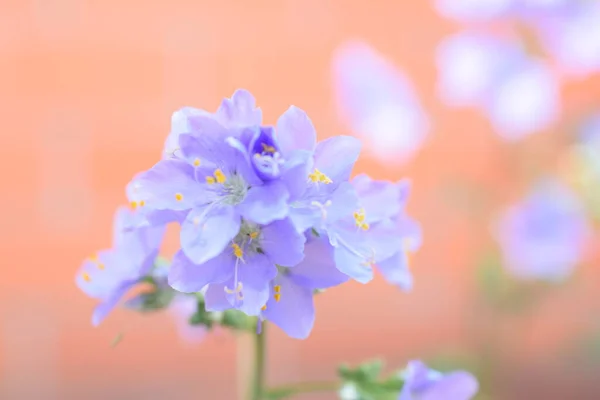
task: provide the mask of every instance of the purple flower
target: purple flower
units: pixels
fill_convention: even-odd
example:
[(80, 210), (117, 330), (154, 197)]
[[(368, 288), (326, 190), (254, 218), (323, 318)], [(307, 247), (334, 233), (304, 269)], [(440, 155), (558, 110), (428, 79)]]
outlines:
[(363, 42), (347, 42), (334, 53), (332, 69), (337, 108), (342, 121), (357, 135), (366, 140), (369, 149), (379, 158), (387, 163), (402, 163), (408, 161), (421, 146), (428, 133), (429, 123), (421, 108), (416, 93), (409, 79), (387, 59)]
[(438, 91), (442, 99), (450, 105), (459, 105), (480, 106), (490, 119), (496, 131), (507, 140), (517, 140), (544, 128), (556, 120), (560, 110), (559, 86), (556, 78), (547, 64), (541, 60), (528, 57), (522, 48), (506, 39), (468, 33), (463, 33), (445, 40), (438, 49), (437, 60), (439, 74)]
[(138, 213), (123, 207), (117, 210), (114, 223), (113, 248), (101, 251), (85, 260), (76, 278), (76, 282), (79, 288), (91, 297), (98, 299), (100, 303), (93, 312), (92, 323), (97, 326), (116, 305), (127, 291), (151, 270), (157, 256), (164, 231), (164, 227), (139, 227), (142, 216)]
[(404, 376), (405, 381), (398, 400), (468, 400), (474, 397), (478, 390), (478, 383), (475, 377), (467, 371), (455, 371), (444, 374), (428, 368), (425, 364), (417, 360), (409, 362)]
[(600, 26), (598, 22), (600, 18), (600, 3), (588, 1), (571, 1), (567, 3), (563, 1), (544, 14), (529, 16), (528, 20), (538, 33), (545, 48), (557, 62), (562, 71), (571, 76), (583, 77), (600, 70)]
[(515, 0), (436, 0), (435, 5), (439, 13), (446, 17), (464, 21), (479, 20), (489, 20), (506, 14), (510, 9)]
[(377, 257), (376, 265), (387, 280), (405, 290), (412, 289), (412, 277), (409, 270), (409, 256), (421, 246), (422, 238), (420, 225), (406, 214), (405, 208), (410, 190), (410, 184), (406, 179), (395, 183), (373, 180), (366, 175), (359, 175), (352, 180), (352, 184), (356, 190), (360, 201), (361, 209), (354, 215), (356, 224), (362, 224), (362, 229), (366, 228), (368, 242), (372, 242), (374, 246), (382, 247), (382, 243), (391, 242), (392, 250), (383, 252), (383, 256)]
[[(195, 264), (181, 251), (175, 255), (169, 274), (169, 284), (178, 291), (189, 293), (199, 291), (207, 285), (212, 284), (207, 292), (206, 298), (207, 310), (216, 311), (233, 307), (241, 310), (249, 315), (259, 315), (262, 306), (268, 301), (270, 281), (278, 274), (276, 265), (294, 267), (304, 258), (304, 250), (305, 236), (297, 231), (289, 219), (282, 219), (263, 226), (244, 221), (230, 245), (215, 257), (201, 264)], [(222, 302), (218, 309), (210, 303), (216, 290)]]
[(546, 181), (538, 184), (524, 200), (508, 209), (500, 219), (496, 234), (505, 259), (505, 267), (518, 278), (557, 281), (564, 279), (570, 274), (582, 257), (585, 245), (589, 235), (589, 227), (582, 205), (579, 200), (569, 189), (554, 181)]
[[(128, 196), (132, 202), (148, 212), (185, 213), (181, 231), (181, 246), (185, 255), (196, 264), (201, 264), (222, 253), (238, 233), (243, 219), (260, 224), (265, 224), (285, 218), (289, 212), (288, 201), (298, 183), (298, 175), (305, 171), (309, 156), (308, 152), (285, 148), (287, 137), (297, 133), (290, 131), (298, 120), (307, 117), (298, 109), (290, 109), (279, 120), (291, 119), (287, 126), (278, 124), (277, 139), (272, 128), (243, 124), (254, 122), (258, 114), (252, 108), (254, 102), (249, 100), (250, 94), (244, 91), (237, 91), (232, 101), (226, 100), (215, 116), (198, 113), (187, 113), (187, 132), (178, 134), (179, 149), (177, 158), (163, 159), (147, 171), (136, 176), (128, 187)], [(283, 142), (281, 152), (278, 142), (279, 137)], [(241, 95), (246, 101), (236, 101)]]

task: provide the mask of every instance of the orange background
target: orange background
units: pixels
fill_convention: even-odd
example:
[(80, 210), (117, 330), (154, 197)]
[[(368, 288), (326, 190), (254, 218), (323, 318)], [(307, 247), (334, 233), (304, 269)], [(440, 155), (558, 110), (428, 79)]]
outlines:
[[(385, 166), (367, 156), (360, 159), (356, 169), (381, 179), (412, 178), (414, 190), (408, 210), (424, 225), (425, 246), (414, 256), (415, 290), (405, 295), (379, 278), (368, 285), (349, 284), (317, 297), (317, 322), (309, 340), (296, 341), (271, 328), (269, 340), (269, 380), (272, 384), (334, 378), (336, 366), (344, 360), (353, 363), (383, 355), (392, 367), (401, 367), (409, 358), (426, 358), (449, 353), (478, 355), (476, 344), (492, 332), (500, 346), (504, 365), (496, 371), (493, 388), (494, 399), (591, 398), (599, 390), (596, 373), (569, 356), (557, 356), (575, 336), (598, 325), (600, 280), (596, 265), (588, 262), (565, 287), (556, 288), (525, 317), (509, 318), (482, 311), (475, 287), (475, 263), (490, 246), (489, 219), (499, 207), (518, 198), (528, 186), (527, 168), (514, 157), (525, 154), (550, 171), (556, 170), (566, 138), (554, 129), (527, 139), (518, 147), (502, 143), (483, 116), (474, 111), (446, 109), (435, 97), (435, 48), (442, 38), (461, 27), (438, 17), (427, 1), (289, 0), (281, 1), (1, 0), (0, 5), (0, 115), (2, 141), (0, 163), (2, 180), (0, 246), (3, 261), (0, 278), (0, 399), (234, 399), (236, 392), (236, 340), (228, 335), (214, 335), (195, 348), (181, 343), (169, 315), (142, 316), (119, 309), (98, 329), (90, 325), (93, 301), (77, 290), (73, 279), (80, 262), (92, 251), (109, 246), (113, 211), (125, 201), (124, 186), (133, 175), (157, 161), (175, 109), (185, 105), (213, 110), (239, 86), (253, 92), (268, 124), (293, 103), (308, 112), (321, 138), (346, 132), (335, 114), (330, 73), (332, 51), (347, 39), (362, 38), (388, 57), (411, 78), (433, 125), (426, 145), (410, 164), (402, 168)], [(599, 105), (600, 78), (563, 85), (566, 114)], [(117, 333), (124, 332), (123, 341), (113, 349), (109, 345)], [(174, 229), (166, 251), (173, 251), (176, 241)], [(314, 396), (305, 398), (328, 399), (333, 395)]]

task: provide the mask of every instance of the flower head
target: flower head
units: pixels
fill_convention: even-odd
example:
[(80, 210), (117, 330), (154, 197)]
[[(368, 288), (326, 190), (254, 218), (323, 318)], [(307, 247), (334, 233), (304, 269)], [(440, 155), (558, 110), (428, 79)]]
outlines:
[(569, 189), (554, 181), (547, 181), (539, 183), (524, 200), (508, 209), (503, 215), (498, 226), (497, 237), (505, 259), (505, 266), (514, 275), (523, 279), (561, 280), (567, 277), (581, 259), (589, 233), (589, 226), (582, 206), (577, 198)]
[(432, 400), (468, 400), (474, 397), (478, 390), (478, 383), (475, 377), (467, 371), (455, 371), (445, 374), (428, 368), (425, 364), (417, 360), (409, 362), (404, 374), (404, 384), (398, 400), (411, 400), (415, 399)]
[(92, 318), (92, 323), (97, 326), (116, 305), (127, 291), (151, 270), (158, 253), (164, 230), (162, 227), (139, 226), (141, 215), (125, 207), (121, 207), (117, 211), (114, 223), (115, 230), (112, 248), (98, 252), (85, 260), (76, 277), (78, 287), (88, 295), (101, 301), (94, 311)]

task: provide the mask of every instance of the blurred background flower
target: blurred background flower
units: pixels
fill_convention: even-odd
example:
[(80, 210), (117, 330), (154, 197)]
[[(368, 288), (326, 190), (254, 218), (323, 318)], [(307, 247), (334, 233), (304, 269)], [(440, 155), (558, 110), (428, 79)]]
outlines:
[(590, 236), (590, 227), (583, 206), (575, 194), (559, 182), (553, 181), (544, 181), (536, 184), (525, 198), (506, 210), (499, 223), (497, 237), (505, 259), (505, 266), (515, 277), (523, 279), (536, 279), (558, 281), (566, 279), (582, 259)]
[(381, 54), (364, 42), (358, 41), (351, 41), (341, 45), (334, 53), (332, 64), (332, 77), (337, 110), (342, 122), (350, 131), (364, 140), (367, 152), (387, 164), (400, 165), (410, 160), (426, 139), (430, 123), (421, 107), (414, 88), (408, 77)]
[(549, 65), (543, 60), (529, 56), (514, 38), (494, 36), (469, 32), (464, 32), (444, 40), (437, 50), (437, 65), (439, 73), (438, 92), (443, 101), (451, 105), (460, 105), (479, 106), (488, 117), (496, 131), (507, 140), (516, 140), (543, 129), (556, 120), (560, 111), (560, 96), (558, 82)]

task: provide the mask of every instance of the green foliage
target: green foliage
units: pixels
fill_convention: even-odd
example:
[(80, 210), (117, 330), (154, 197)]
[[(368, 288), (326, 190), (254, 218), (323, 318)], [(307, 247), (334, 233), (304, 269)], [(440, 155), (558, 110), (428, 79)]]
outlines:
[(362, 364), (355, 368), (344, 366), (339, 367), (338, 372), (345, 386), (354, 388), (359, 397), (358, 400), (396, 400), (402, 388), (403, 382), (399, 372), (394, 373), (384, 378), (380, 377), (383, 367), (383, 362), (380, 360), (374, 360)]

